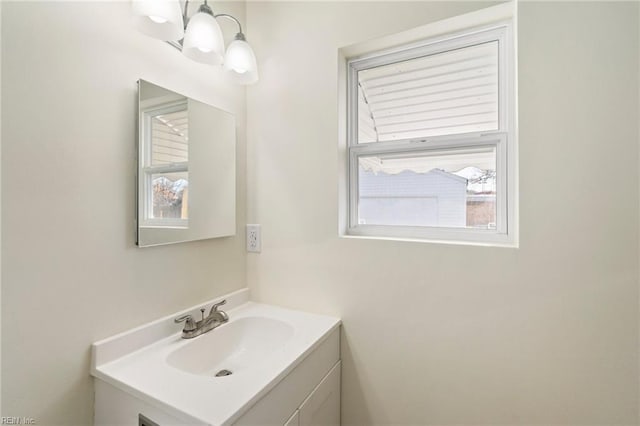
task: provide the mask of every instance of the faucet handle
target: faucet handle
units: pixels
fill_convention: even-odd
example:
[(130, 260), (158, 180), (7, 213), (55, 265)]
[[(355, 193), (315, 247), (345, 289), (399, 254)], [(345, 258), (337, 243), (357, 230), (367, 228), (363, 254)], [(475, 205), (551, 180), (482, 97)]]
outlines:
[(226, 299), (214, 304), (213, 304), (210, 310), (208, 318), (213, 318), (221, 322), (227, 322), (228, 320), (228, 315), (223, 311), (219, 311), (218, 308), (223, 305), (226, 304)]
[(175, 319), (174, 320), (175, 323), (179, 323), (185, 321), (186, 321), (183, 331), (186, 332), (193, 331), (197, 328), (192, 316), (190, 315), (185, 315)]
[(211, 314), (212, 313), (217, 312), (219, 307), (226, 304), (226, 299), (223, 300), (217, 303), (212, 305), (210, 312), (210, 316)]

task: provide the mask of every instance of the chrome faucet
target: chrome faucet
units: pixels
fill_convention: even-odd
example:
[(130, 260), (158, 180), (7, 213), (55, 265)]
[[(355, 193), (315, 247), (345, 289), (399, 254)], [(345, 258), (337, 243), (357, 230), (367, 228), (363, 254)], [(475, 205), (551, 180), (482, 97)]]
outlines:
[(217, 327), (227, 322), (229, 319), (228, 315), (223, 311), (217, 309), (226, 303), (226, 299), (213, 305), (212, 306), (207, 317), (204, 316), (205, 308), (200, 309), (202, 317), (201, 321), (195, 321), (191, 315), (185, 315), (175, 319), (174, 323), (186, 322), (182, 332), (182, 338), (188, 339), (193, 338), (212, 330)]

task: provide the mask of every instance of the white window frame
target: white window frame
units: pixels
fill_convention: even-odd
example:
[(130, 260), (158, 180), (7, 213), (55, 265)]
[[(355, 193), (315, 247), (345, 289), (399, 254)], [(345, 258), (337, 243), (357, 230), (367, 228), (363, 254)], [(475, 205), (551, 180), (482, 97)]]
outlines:
[(142, 110), (142, 115), (144, 122), (141, 133), (140, 156), (143, 160), (141, 170), (142, 175), (139, 180), (139, 189), (143, 195), (143, 202), (141, 207), (142, 215), (140, 219), (140, 226), (148, 228), (154, 227), (171, 228), (188, 228), (188, 219), (176, 218), (153, 218), (153, 185), (152, 178), (153, 174), (181, 172), (188, 172), (190, 163), (186, 162), (173, 163), (160, 165), (152, 165), (152, 119), (156, 116), (184, 110), (188, 110), (188, 104), (186, 100), (182, 100), (167, 104), (167, 102), (160, 107), (148, 107)]
[[(404, 44), (399, 47), (374, 51), (345, 58), (346, 62), (346, 112), (346, 175), (343, 180), (346, 185), (346, 209), (341, 209), (346, 216), (341, 235), (347, 236), (485, 245), (517, 247), (517, 160), (515, 47), (513, 19), (505, 19), (502, 12), (501, 20), (490, 24), (461, 29), (455, 33), (435, 36)], [(498, 129), (494, 131), (418, 138), (380, 142), (358, 143), (358, 71), (406, 60), (484, 43), (498, 41), (498, 108)], [(358, 157), (371, 155), (416, 153), (474, 146), (495, 146), (497, 183), (496, 192), (496, 230), (464, 228), (399, 226), (358, 224)]]

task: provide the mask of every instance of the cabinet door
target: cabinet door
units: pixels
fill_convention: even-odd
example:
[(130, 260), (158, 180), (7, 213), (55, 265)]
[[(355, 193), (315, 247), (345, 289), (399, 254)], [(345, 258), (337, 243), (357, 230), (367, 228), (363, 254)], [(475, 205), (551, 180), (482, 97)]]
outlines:
[(341, 366), (339, 361), (301, 405), (299, 409), (299, 426), (340, 426), (340, 370)]
[(299, 410), (296, 410), (294, 413), (284, 425), (285, 426), (299, 426)]

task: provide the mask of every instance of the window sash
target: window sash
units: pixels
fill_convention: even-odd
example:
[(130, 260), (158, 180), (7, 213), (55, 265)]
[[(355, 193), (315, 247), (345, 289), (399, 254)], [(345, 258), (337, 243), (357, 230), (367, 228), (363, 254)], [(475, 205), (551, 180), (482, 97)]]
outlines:
[[(354, 235), (430, 239), (446, 239), (485, 242), (507, 242), (508, 228), (507, 169), (507, 133), (498, 133), (440, 137), (427, 141), (387, 142), (363, 144), (349, 148), (349, 185), (348, 189), (349, 207), (348, 233)], [(358, 165), (360, 157), (390, 154), (404, 154), (434, 152), (453, 149), (470, 148), (476, 147), (495, 147), (496, 151), (496, 230), (486, 230), (467, 228), (385, 225), (367, 225), (358, 223), (359, 178)]]
[(168, 104), (164, 104), (160, 107), (148, 107), (142, 111), (144, 119), (143, 133), (141, 136), (143, 142), (141, 145), (141, 150), (140, 154), (145, 168), (152, 167), (152, 155), (153, 148), (152, 145), (152, 119), (156, 116), (181, 111), (187, 109), (187, 103), (183, 101), (178, 101)]
[[(380, 51), (354, 58), (349, 59), (347, 63), (347, 146), (361, 145), (358, 141), (358, 122), (359, 118), (358, 91), (358, 72), (377, 67), (392, 64), (417, 58), (496, 41), (498, 42), (498, 132), (507, 132), (512, 126), (509, 111), (510, 104), (508, 97), (510, 82), (504, 77), (509, 76), (507, 56), (508, 49), (507, 42), (507, 37), (512, 28), (508, 22), (486, 27), (482, 27), (462, 33), (415, 43), (398, 48)], [(394, 143), (413, 140), (417, 139), (415, 138), (393, 140)], [(367, 142), (372, 145), (383, 142)]]

